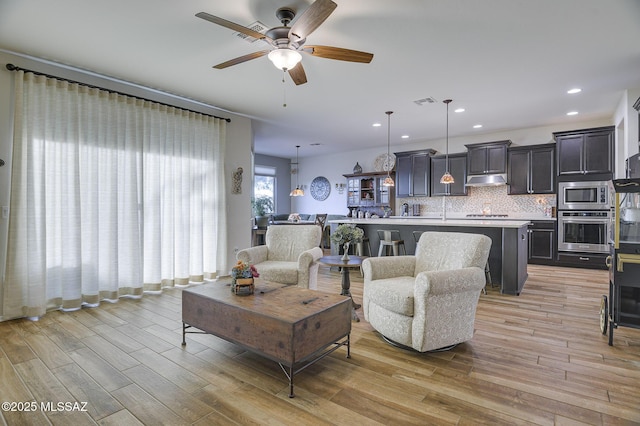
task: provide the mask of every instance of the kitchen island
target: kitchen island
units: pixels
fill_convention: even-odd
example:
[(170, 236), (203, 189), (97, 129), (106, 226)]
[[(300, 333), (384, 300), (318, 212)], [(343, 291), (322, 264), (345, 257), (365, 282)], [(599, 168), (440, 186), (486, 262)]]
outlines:
[[(377, 230), (399, 230), (408, 254), (414, 254), (416, 246), (412, 231), (461, 232), (483, 234), (488, 236), (493, 240), (488, 260), (493, 284), (499, 285), (501, 293), (506, 294), (519, 295), (527, 278), (528, 237), (527, 228), (529, 221), (519, 220), (435, 219), (416, 217), (402, 217), (404, 218), (346, 219), (330, 221), (332, 233), (340, 223), (352, 223), (363, 229), (371, 244), (372, 255), (378, 254), (379, 240)], [(339, 248), (332, 245), (332, 254), (338, 254)]]

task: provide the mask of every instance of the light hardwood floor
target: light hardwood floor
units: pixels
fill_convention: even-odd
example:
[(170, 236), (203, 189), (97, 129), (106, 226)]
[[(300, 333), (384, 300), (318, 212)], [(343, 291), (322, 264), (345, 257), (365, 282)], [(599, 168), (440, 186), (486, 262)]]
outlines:
[[(607, 272), (529, 265), (529, 278), (521, 296), (506, 296), (491, 288), (479, 301), (474, 339), (447, 352), (418, 354), (387, 345), (366, 322), (353, 323), (351, 359), (343, 348), (296, 376), (296, 398), (289, 399), (287, 380), (278, 365), (210, 335), (187, 335), (187, 346), (181, 347), (181, 290), (175, 289), (138, 300), (124, 299), (116, 303), (69, 313), (51, 312), (38, 321), (18, 320), (0, 323), (0, 400), (21, 403), (36, 401), (18, 411), (1, 411), (1, 417), (7, 425), (34, 424), (172, 424), (341, 425), (470, 424), (618, 425), (640, 424), (640, 329), (618, 327), (613, 348), (599, 330), (599, 306), (601, 295), (608, 292)], [(322, 291), (339, 293), (339, 274), (321, 266), (318, 285)], [(352, 294), (361, 302), (362, 280), (356, 270), (352, 275)], [(40, 405), (59, 402), (79, 403), (68, 407), (82, 410), (85, 401), (87, 411), (66, 411), (64, 407)]]

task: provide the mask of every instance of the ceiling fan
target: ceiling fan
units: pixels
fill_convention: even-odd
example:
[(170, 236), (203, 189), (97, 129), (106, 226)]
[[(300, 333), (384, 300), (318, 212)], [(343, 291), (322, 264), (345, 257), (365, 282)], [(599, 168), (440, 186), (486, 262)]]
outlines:
[(222, 69), (267, 55), (276, 67), (288, 73), (296, 85), (307, 83), (306, 73), (300, 62), (302, 58), (301, 52), (324, 58), (353, 62), (370, 63), (374, 54), (365, 52), (336, 47), (319, 45), (309, 46), (304, 45), (306, 38), (322, 24), (338, 5), (331, 0), (315, 0), (293, 23), (291, 27), (287, 26), (295, 19), (296, 12), (292, 8), (282, 7), (276, 11), (276, 15), (283, 25), (272, 28), (263, 34), (246, 27), (204, 12), (199, 12), (195, 16), (265, 42), (269, 45), (269, 49), (262, 50), (235, 58), (216, 65), (212, 68)]

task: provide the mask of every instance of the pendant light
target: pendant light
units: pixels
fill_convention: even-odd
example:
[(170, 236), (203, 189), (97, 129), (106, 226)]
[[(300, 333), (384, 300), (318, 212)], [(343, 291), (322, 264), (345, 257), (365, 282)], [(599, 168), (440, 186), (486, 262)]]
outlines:
[(300, 145), (296, 146), (296, 162), (294, 163), (290, 163), (296, 165), (296, 188), (290, 192), (290, 196), (294, 197), (303, 196), (304, 196), (304, 192), (300, 187), (298, 182), (299, 170), (299, 166), (298, 153), (299, 149)]
[(391, 187), (395, 185), (394, 180), (391, 178), (390, 173), (391, 167), (390, 158), (390, 117), (393, 111), (386, 111), (388, 118), (388, 134), (387, 141), (388, 139), (387, 148), (387, 177), (383, 181), (382, 185), (386, 187)]
[(454, 177), (450, 174), (449, 169), (448, 151), (449, 141), (449, 105), (452, 101), (451, 99), (447, 99), (442, 102), (447, 105), (446, 132), (446, 145), (445, 168), (445, 172), (441, 178), (439, 183), (447, 185), (455, 183)]

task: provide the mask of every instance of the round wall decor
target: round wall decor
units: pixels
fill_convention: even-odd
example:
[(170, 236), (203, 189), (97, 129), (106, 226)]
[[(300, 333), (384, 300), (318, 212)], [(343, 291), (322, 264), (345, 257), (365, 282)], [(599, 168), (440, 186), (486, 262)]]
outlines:
[(396, 158), (394, 154), (388, 154), (384, 153), (376, 157), (374, 164), (374, 170), (379, 172), (380, 171), (392, 171), (395, 165)]
[(325, 200), (329, 196), (331, 189), (328, 179), (322, 176), (317, 176), (319, 177), (314, 178), (310, 185), (310, 189), (312, 197), (316, 200), (321, 201)]

